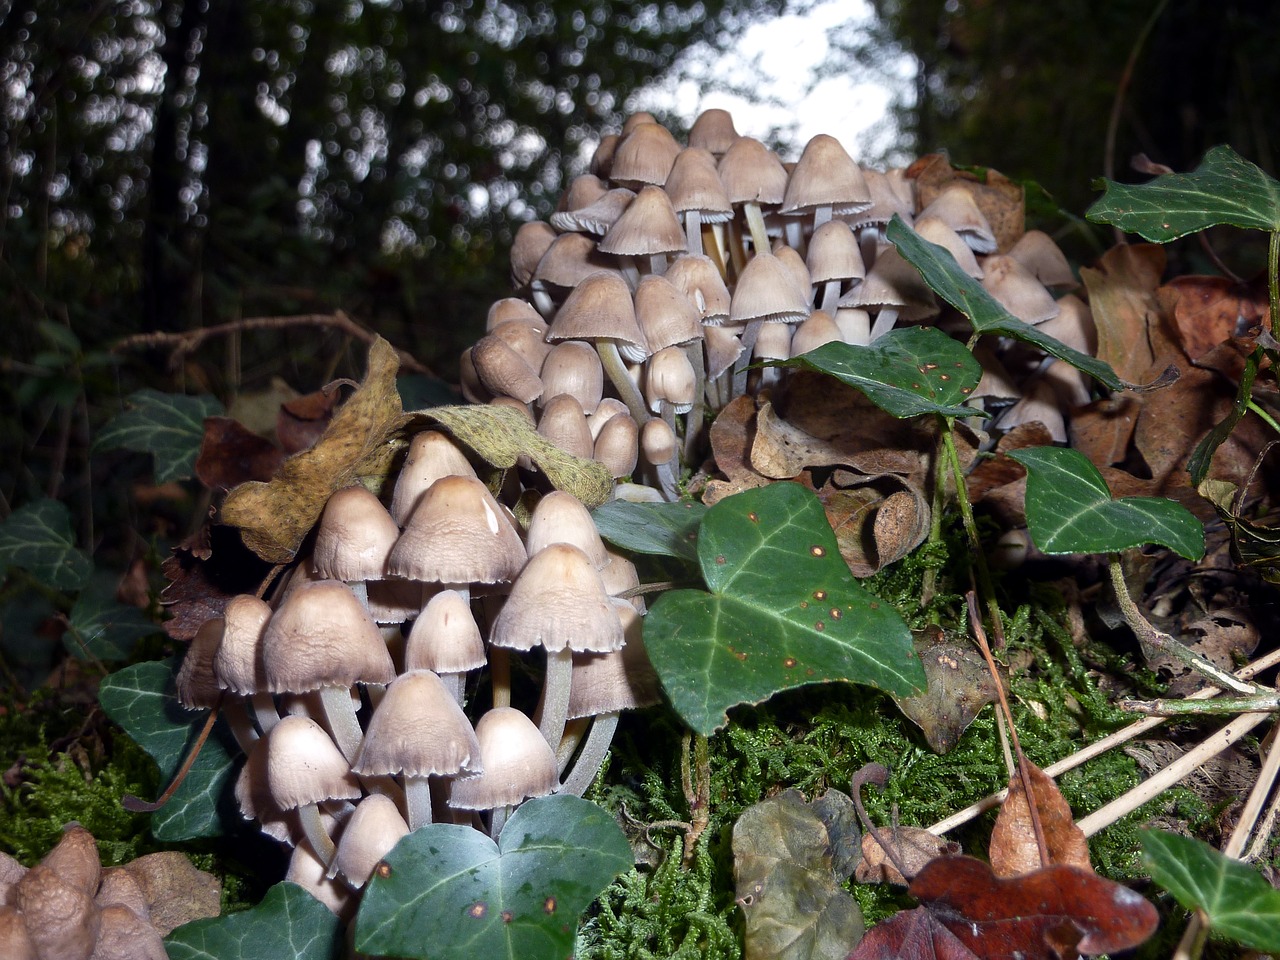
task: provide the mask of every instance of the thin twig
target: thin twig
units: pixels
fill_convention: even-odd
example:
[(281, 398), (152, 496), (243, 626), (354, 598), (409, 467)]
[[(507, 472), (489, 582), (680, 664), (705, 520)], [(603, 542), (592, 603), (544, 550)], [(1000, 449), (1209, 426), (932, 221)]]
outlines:
[[(1136, 722), (1109, 735), (1044, 768), (1045, 774), (1054, 778), (1091, 760), (1098, 756), (1163, 724), (1167, 718), (1154, 716)], [(1007, 789), (992, 794), (927, 828), (932, 834), (941, 835), (976, 818), (983, 813), (1001, 804), (1007, 796)], [(1238, 670), (1235, 675), (1239, 679), (1249, 679), (1280, 663), (1280, 650), (1276, 650)], [(1222, 692), (1220, 687), (1206, 687), (1189, 695), (1188, 699), (1208, 699)]]
[[(328, 327), (371, 345), (378, 339), (378, 335), (360, 325), (341, 310), (336, 310), (331, 314), (306, 314), (283, 316), (250, 317), (184, 332), (152, 332), (134, 335), (118, 341), (112, 349), (114, 353), (134, 349), (162, 348), (171, 350), (170, 365), (176, 368), (184, 357), (198, 348), (209, 338), (231, 335), (246, 331), (269, 329), (277, 330), (303, 326)], [(396, 352), (404, 369), (416, 373), (433, 375), (431, 369), (407, 352), (397, 348)]]

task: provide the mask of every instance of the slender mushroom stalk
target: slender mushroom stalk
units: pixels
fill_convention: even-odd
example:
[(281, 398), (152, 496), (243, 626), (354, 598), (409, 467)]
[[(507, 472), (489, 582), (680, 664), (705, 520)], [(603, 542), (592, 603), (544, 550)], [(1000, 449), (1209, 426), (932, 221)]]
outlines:
[(267, 778), (272, 798), (282, 810), (296, 810), (305, 836), (322, 863), (331, 864), (335, 851), (334, 844), (320, 817), (320, 804), (331, 799), (355, 800), (362, 794), (346, 760), (324, 729), (308, 717), (292, 715), (282, 719), (273, 729), (267, 740)]

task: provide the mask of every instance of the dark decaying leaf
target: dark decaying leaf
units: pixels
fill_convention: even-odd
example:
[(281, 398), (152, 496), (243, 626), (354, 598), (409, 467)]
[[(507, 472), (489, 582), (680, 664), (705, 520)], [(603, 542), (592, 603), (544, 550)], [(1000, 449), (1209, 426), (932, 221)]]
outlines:
[(963, 943), (925, 907), (918, 907), (912, 910), (904, 910), (870, 929), (852, 952), (848, 953), (847, 960), (980, 960), (979, 956)]
[[(989, 849), (991, 868), (998, 877), (1012, 877), (1032, 873), (1043, 866), (1028, 803), (1023, 777), (1016, 771), (1010, 780), (1008, 797), (1002, 805), (993, 829)], [(1069, 806), (1054, 782), (1037, 766), (1024, 758), (1021, 764), (1031, 782), (1033, 799), (1043, 832), (1050, 864), (1075, 866), (1087, 870), (1092, 870), (1087, 843), (1084, 834), (1076, 824)]]
[(1237, 515), (1238, 486), (1230, 482), (1210, 479), (1199, 483), (1198, 492), (1210, 502), (1231, 533), (1230, 549), (1232, 558), (1237, 565), (1254, 567), (1264, 579), (1272, 583), (1280, 583), (1280, 529), (1263, 525)]
[(286, 455), (265, 438), (254, 433), (234, 419), (217, 416), (206, 418), (201, 446), (195, 462), (195, 477), (212, 490), (228, 490), (249, 480), (268, 481), (284, 461)]
[(246, 547), (232, 527), (208, 524), (174, 550), (161, 566), (168, 583), (160, 595), (169, 617), (162, 626), (174, 640), (189, 641), (209, 618), (220, 616), (231, 597), (241, 593), (255, 593), (260, 582), (271, 567)]
[(1076, 867), (1054, 865), (1014, 879), (997, 878), (986, 863), (972, 857), (940, 857), (925, 865), (912, 882), (908, 891), (963, 943), (983, 960), (1053, 960), (1078, 954), (1088, 956), (1128, 949), (1143, 943), (1155, 930), (1159, 918), (1154, 906), (1133, 890)]
[(857, 829), (851, 814), (852, 804), (848, 797), (833, 790), (809, 805), (797, 790), (788, 790), (744, 810), (734, 827), (732, 844), (735, 862), (736, 897), (746, 919), (745, 947), (747, 960), (842, 960), (863, 932), (863, 921), (856, 901), (841, 887), (857, 849)]
[(955, 746), (961, 736), (985, 705), (996, 702), (997, 690), (986, 664), (978, 650), (971, 643), (950, 641), (935, 626), (913, 641), (928, 682), (928, 688), (918, 696), (894, 699), (904, 715), (921, 729), (930, 747), (939, 754), (945, 754)]
[(95, 438), (92, 447), (94, 451), (124, 449), (153, 455), (156, 483), (163, 483), (192, 476), (195, 461), (204, 432), (203, 420), (223, 412), (222, 404), (211, 396), (188, 396), (144, 389), (131, 394), (126, 401), (128, 408), (103, 426)]
[(1164, 249), (1148, 244), (1120, 244), (1105, 252), (1095, 266), (1081, 268), (1081, 278), (1088, 291), (1090, 307), (1098, 338), (1097, 356), (1115, 369), (1118, 376), (1127, 381), (1137, 381), (1147, 375), (1157, 363), (1167, 364), (1179, 349), (1161, 320), (1157, 291), (1166, 263)]
[(280, 405), (275, 422), (276, 437), (285, 452), (291, 454), (311, 448), (324, 434), (342, 397), (342, 391), (333, 385), (289, 400)]

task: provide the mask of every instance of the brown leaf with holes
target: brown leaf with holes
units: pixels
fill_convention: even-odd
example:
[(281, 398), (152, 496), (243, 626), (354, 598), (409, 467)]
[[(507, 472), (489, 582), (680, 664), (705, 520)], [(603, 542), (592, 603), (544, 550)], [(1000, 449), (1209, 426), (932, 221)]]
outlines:
[(225, 491), (250, 480), (269, 481), (284, 461), (285, 453), (277, 448), (268, 440), (250, 431), (236, 420), (226, 417), (210, 417), (205, 419), (201, 447), (195, 463), (195, 475), (206, 486), (215, 491)]
[(1251, 330), (1254, 336), (1269, 316), (1268, 292), (1265, 276), (1243, 283), (1224, 277), (1202, 276), (1181, 276), (1173, 279), (1156, 292), (1167, 315), (1171, 316), (1182, 347), (1189, 358), (1195, 361), (1221, 343), (1235, 337), (1248, 337)]
[(711, 426), (709, 433), (713, 459), (719, 470), (726, 475), (727, 480), (712, 479), (706, 485), (702, 499), (704, 504), (710, 506), (727, 496), (767, 484), (769, 480), (750, 467), (751, 450), (756, 434), (756, 406), (754, 398), (744, 395), (734, 399), (722, 409)]
[(1137, 383), (1158, 362), (1165, 366), (1181, 353), (1162, 321), (1160, 305), (1156, 294), (1166, 263), (1164, 249), (1156, 244), (1120, 244), (1107, 251), (1095, 267), (1081, 268), (1080, 274), (1089, 294), (1089, 304), (1098, 334), (1098, 358), (1109, 363), (1122, 380)]
[(913, 645), (926, 675), (927, 685), (924, 691), (914, 697), (894, 699), (902, 713), (922, 731), (931, 749), (942, 755), (954, 747), (963, 733), (986, 705), (997, 701), (998, 690), (983, 657), (972, 643), (951, 641), (938, 627), (932, 626), (918, 633)]
[(862, 835), (862, 860), (855, 869), (854, 878), (861, 883), (887, 883), (905, 886), (927, 862), (940, 856), (956, 855), (961, 852), (960, 845), (919, 827), (898, 826), (877, 831), (893, 846), (894, 858), (907, 869), (909, 876), (905, 877), (873, 835), (869, 832)]
[[(997, 877), (1015, 877), (1035, 872), (1043, 866), (1029, 807), (1023, 777), (1015, 772), (1010, 781), (1008, 797), (1002, 805), (993, 829), (989, 849), (991, 868)], [(1021, 764), (1031, 782), (1032, 796), (1042, 829), (1050, 864), (1075, 866), (1087, 870), (1092, 868), (1085, 836), (1075, 822), (1069, 806), (1053, 780), (1037, 766), (1024, 758)]]

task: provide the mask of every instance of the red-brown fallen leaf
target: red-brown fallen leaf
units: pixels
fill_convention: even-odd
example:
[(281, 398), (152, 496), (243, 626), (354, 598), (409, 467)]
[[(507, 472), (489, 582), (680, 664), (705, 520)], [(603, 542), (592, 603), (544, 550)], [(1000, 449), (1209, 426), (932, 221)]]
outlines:
[(1089, 293), (1089, 303), (1098, 333), (1098, 358), (1107, 361), (1122, 379), (1135, 382), (1158, 361), (1171, 362), (1166, 357), (1180, 352), (1170, 337), (1162, 320), (1156, 293), (1166, 260), (1163, 248), (1156, 244), (1120, 245), (1112, 248), (1103, 255), (1096, 268), (1081, 268), (1080, 275)]
[(270, 568), (245, 547), (232, 528), (207, 524), (175, 549), (162, 565), (162, 571), (169, 582), (159, 597), (170, 617), (163, 625), (167, 634), (175, 640), (190, 641), (207, 620), (221, 615), (228, 601), (237, 594), (255, 592), (261, 579)]
[(1187, 356), (1194, 361), (1218, 345), (1233, 337), (1245, 336), (1265, 322), (1269, 314), (1267, 284), (1264, 276), (1243, 284), (1225, 277), (1200, 276), (1181, 276), (1173, 279), (1157, 291), (1161, 304), (1170, 316)]
[(987, 960), (1051, 960), (1094, 955), (1132, 948), (1151, 937), (1159, 918), (1154, 906), (1134, 891), (1075, 866), (1053, 865), (1017, 878), (1003, 879), (995, 876), (987, 864), (971, 857), (941, 857), (926, 864), (912, 881), (909, 892), (975, 954)]
[(869, 930), (853, 951), (848, 955), (847, 960), (978, 960), (978, 956), (964, 944), (925, 907), (919, 907), (908, 911), (904, 910)]
[(276, 438), (288, 455), (311, 448), (324, 433), (343, 394), (335, 385), (331, 385), (281, 404), (276, 423)]
[(227, 490), (249, 480), (269, 481), (285, 458), (285, 454), (265, 438), (254, 433), (234, 419), (226, 417), (209, 417), (204, 420), (204, 434), (195, 465), (196, 476), (206, 486), (213, 490)]
[[(993, 829), (989, 849), (991, 868), (998, 877), (1013, 877), (1033, 872), (1043, 867), (1028, 804), (1022, 775), (1015, 772), (1010, 781), (1008, 797), (1003, 804)], [(1085, 836), (1075, 822), (1069, 806), (1054, 782), (1037, 766), (1024, 758), (1022, 762), (1031, 782), (1032, 794), (1043, 832), (1050, 863), (1092, 870)]]

